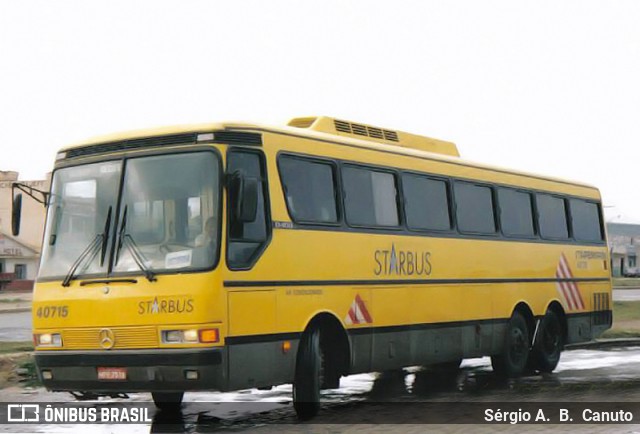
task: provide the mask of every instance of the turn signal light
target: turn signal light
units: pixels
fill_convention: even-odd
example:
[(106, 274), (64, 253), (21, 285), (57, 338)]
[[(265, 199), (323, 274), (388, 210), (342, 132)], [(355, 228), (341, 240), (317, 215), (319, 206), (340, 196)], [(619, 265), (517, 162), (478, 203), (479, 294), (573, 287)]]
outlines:
[(200, 330), (199, 337), (200, 335), (200, 342), (205, 343), (214, 343), (219, 342), (219, 333), (218, 329), (203, 329), (205, 330)]

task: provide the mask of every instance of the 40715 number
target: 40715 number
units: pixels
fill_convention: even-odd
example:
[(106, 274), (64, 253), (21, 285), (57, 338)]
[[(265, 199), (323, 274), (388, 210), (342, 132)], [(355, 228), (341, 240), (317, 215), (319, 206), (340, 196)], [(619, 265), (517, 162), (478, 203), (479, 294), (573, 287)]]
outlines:
[(68, 316), (68, 306), (64, 305), (61, 306), (57, 305), (50, 306), (41, 306), (37, 308), (36, 313), (37, 318), (52, 318), (59, 317), (63, 318)]

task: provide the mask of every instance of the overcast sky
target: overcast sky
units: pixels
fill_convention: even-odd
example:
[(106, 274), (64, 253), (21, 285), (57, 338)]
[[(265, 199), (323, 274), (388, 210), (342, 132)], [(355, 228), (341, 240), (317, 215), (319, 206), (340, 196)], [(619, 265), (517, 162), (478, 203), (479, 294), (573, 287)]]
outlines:
[(22, 180), (39, 179), (51, 169), (57, 148), (100, 134), (155, 126), (227, 120), (243, 120), (268, 124), (285, 124), (290, 117), (327, 115), (454, 141), (465, 159), (587, 182), (601, 187), (608, 221), (640, 223), (640, 1), (515, 1), (273, 1), (0, 1), (0, 170), (19, 170)]

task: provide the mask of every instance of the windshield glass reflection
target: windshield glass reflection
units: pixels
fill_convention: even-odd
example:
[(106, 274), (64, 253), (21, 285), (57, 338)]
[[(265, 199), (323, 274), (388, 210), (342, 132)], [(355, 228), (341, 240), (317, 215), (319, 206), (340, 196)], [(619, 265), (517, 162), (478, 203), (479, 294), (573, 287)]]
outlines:
[(125, 174), (114, 272), (148, 271), (182, 270), (211, 268), (217, 260), (219, 241), (218, 205), (219, 201), (219, 174), (215, 155), (207, 152), (148, 157), (128, 160)]
[[(219, 219), (220, 185), (219, 157), (211, 152), (188, 153), (134, 158), (123, 161), (112, 161), (65, 168), (56, 171), (53, 177), (39, 278), (61, 278), (67, 283), (79, 277), (103, 276), (132, 273), (145, 275), (148, 280), (153, 281), (157, 272), (211, 269), (217, 262), (219, 253), (220, 223)], [(121, 203), (117, 204), (121, 178), (123, 181)]]
[[(75, 262), (82, 259), (74, 273), (87, 275), (107, 273), (107, 261), (103, 261), (101, 247), (109, 246), (109, 233), (97, 243), (98, 235), (104, 235), (106, 223), (109, 219), (110, 209), (115, 209), (122, 165), (119, 160), (118, 162), (106, 162), (62, 169), (56, 171), (53, 178), (43, 248), (39, 277), (63, 277), (73, 268)], [(96, 244), (90, 255), (83, 255), (87, 248)]]

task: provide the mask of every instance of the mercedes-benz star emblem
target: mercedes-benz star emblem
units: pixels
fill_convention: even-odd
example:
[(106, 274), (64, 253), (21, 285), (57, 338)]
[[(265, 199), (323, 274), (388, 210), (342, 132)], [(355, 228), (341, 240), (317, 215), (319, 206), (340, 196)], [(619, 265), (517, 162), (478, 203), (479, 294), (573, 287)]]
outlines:
[(104, 349), (112, 349), (115, 344), (115, 336), (112, 330), (110, 329), (105, 328), (101, 330), (100, 329), (99, 338), (100, 342), (100, 346)]

